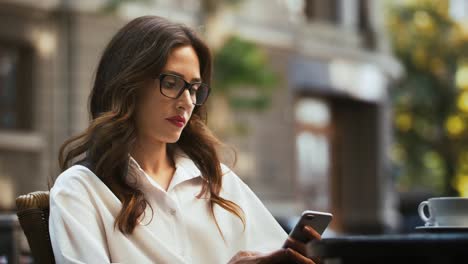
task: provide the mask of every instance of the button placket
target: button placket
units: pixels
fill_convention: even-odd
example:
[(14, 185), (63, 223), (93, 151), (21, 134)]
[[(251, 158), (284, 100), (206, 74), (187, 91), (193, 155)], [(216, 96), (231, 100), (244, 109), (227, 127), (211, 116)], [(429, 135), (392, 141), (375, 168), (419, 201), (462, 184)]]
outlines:
[(167, 199), (168, 211), (170, 215), (174, 217), (175, 233), (178, 238), (179, 255), (186, 259), (186, 260), (190, 259), (188, 252), (187, 241), (188, 237), (186, 228), (182, 218), (181, 210), (179, 205), (181, 201), (179, 196), (178, 196), (176, 188), (174, 188), (167, 193)]
[(177, 203), (175, 199), (169, 195), (169, 191), (168, 193), (164, 193), (164, 201), (166, 209), (165, 210), (169, 218), (172, 218), (172, 221), (168, 222), (170, 223), (173, 234), (173, 235), (176, 239), (175, 240), (177, 247), (176, 251), (179, 255), (184, 256), (184, 252), (183, 248), (182, 243), (183, 238), (181, 236), (182, 234), (180, 228), (182, 223), (181, 222), (178, 216), (179, 216), (178, 208)]

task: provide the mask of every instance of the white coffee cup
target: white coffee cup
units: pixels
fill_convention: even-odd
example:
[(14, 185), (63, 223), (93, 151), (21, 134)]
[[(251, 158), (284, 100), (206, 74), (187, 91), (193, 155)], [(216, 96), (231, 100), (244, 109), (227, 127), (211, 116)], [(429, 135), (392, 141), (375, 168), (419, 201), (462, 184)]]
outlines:
[[(435, 226), (458, 227), (468, 227), (468, 198), (452, 197), (439, 197), (435, 198), (431, 198), (426, 201), (421, 202), (418, 207), (418, 212), (421, 219), (425, 222), (425, 226)], [(424, 212), (425, 207), (428, 207), (429, 215), (426, 215), (425, 210)]]

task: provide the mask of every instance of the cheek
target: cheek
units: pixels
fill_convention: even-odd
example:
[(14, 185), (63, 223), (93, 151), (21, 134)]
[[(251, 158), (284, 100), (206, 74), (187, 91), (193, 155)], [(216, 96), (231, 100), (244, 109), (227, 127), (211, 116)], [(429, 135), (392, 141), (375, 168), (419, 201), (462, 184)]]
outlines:
[(137, 103), (137, 116), (140, 127), (145, 127), (152, 126), (151, 123), (154, 123), (161, 115), (161, 107), (162, 105), (159, 98), (152, 93), (146, 93), (144, 97), (141, 98), (140, 102)]
[(184, 112), (187, 114), (187, 122), (192, 119), (192, 118), (194, 114), (194, 108), (190, 109), (188, 109)]

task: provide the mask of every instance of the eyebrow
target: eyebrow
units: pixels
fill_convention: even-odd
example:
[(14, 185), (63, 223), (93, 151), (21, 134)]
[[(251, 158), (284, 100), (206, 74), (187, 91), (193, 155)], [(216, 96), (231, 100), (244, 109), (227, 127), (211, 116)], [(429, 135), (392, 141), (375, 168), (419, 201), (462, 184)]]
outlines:
[[(175, 71), (168, 70), (163, 72), (168, 73), (176, 75), (184, 79), (185, 79), (185, 76), (184, 75), (179, 73)], [(191, 78), (193, 79), (189, 82), (202, 82), (201, 78)]]

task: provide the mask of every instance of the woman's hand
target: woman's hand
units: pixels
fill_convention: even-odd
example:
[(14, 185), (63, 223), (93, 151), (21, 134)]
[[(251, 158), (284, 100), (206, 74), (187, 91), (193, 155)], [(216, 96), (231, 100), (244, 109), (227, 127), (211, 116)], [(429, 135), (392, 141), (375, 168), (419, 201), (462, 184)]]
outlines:
[[(300, 242), (288, 237), (283, 246), (283, 248), (272, 252), (268, 254), (258, 253), (260, 252), (244, 251), (240, 251), (230, 260), (228, 264), (287, 264), (291, 263), (304, 264), (318, 264), (306, 256), (306, 243)], [(310, 226), (305, 226), (303, 231), (307, 236), (310, 240), (320, 240), (321, 236)]]
[(310, 239), (305, 243), (303, 243), (299, 241), (297, 241), (290, 237), (288, 237), (283, 246), (283, 248), (290, 248), (298, 252), (302, 255), (306, 256), (306, 245), (309, 241), (316, 240), (321, 240), (321, 235), (315, 231), (315, 229), (310, 226), (307, 225), (302, 229), (303, 233)]
[(317, 264), (314, 261), (302, 255), (296, 251), (292, 249), (288, 248), (289, 249), (280, 249), (267, 254), (257, 252), (249, 251), (240, 251), (230, 260), (228, 264), (293, 264)]

